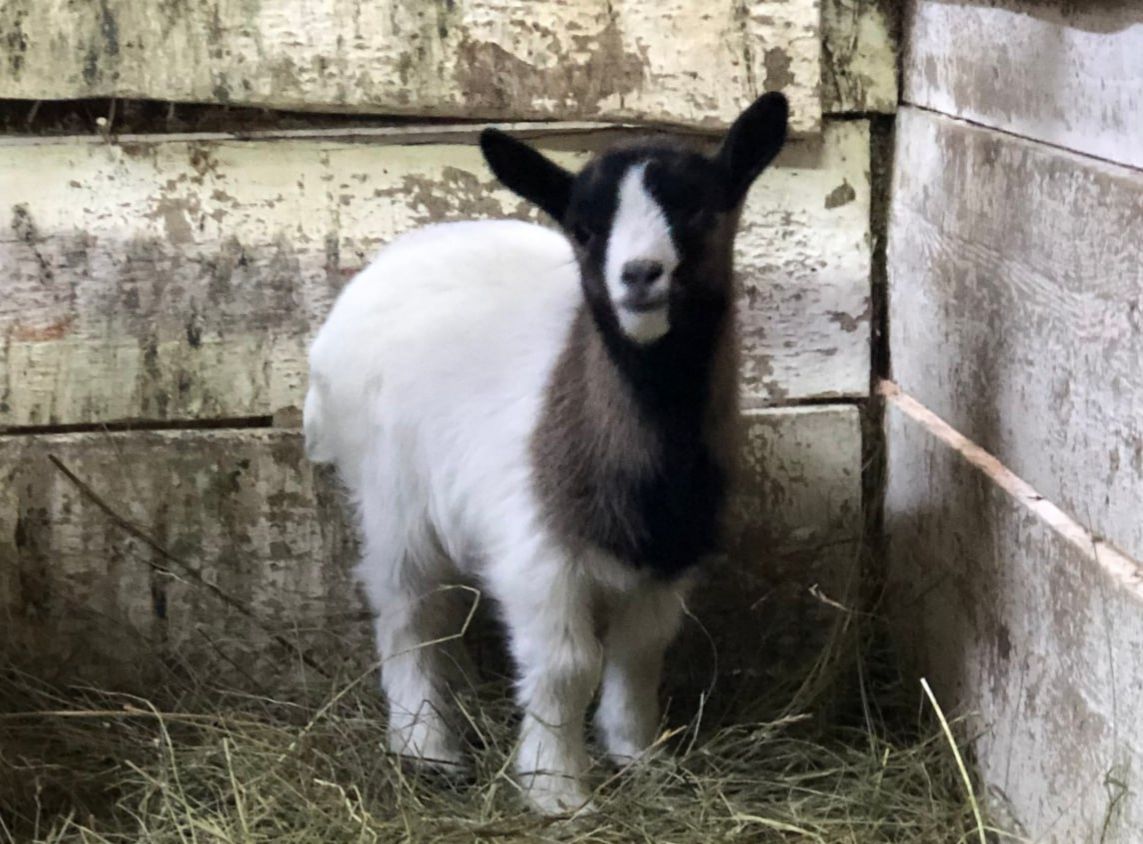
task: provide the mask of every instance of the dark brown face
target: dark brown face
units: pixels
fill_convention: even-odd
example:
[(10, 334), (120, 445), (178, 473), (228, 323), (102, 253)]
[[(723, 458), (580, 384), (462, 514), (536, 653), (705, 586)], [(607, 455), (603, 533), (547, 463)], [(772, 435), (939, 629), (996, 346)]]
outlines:
[(730, 282), (728, 268), (737, 213), (753, 180), (774, 158), (786, 140), (787, 104), (782, 94), (766, 94), (745, 111), (731, 127), (718, 153), (711, 158), (672, 144), (651, 143), (612, 150), (597, 157), (575, 176), (528, 146), (492, 129), (481, 134), (481, 146), (490, 166), (505, 185), (541, 207), (558, 222), (576, 247), (586, 296), (598, 319), (607, 319), (627, 342), (640, 346), (652, 345), (669, 333), (691, 301), (727, 296)]

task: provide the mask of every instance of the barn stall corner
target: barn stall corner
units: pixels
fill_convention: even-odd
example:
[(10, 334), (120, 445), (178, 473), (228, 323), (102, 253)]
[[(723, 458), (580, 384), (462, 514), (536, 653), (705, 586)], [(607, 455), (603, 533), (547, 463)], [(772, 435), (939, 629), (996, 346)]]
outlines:
[[(1130, 5), (909, 0), (670, 0), (290, 2), (75, 3), (11, 0), (0, 11), (0, 658), (0, 841), (495, 840), (1136, 841), (1143, 822), (1137, 779), (1143, 683), (1143, 581), (1139, 524), (1143, 349), (1138, 316), (1142, 187), (1139, 171), (1143, 22)], [(743, 436), (726, 553), (709, 565), (666, 662), (663, 723), (649, 759), (624, 767), (592, 766), (593, 815), (551, 819), (530, 812), (512, 772), (515, 742), (502, 628), (487, 597), (464, 589), (462, 622), (436, 645), (473, 664), (456, 695), (472, 766), (467, 782), (427, 775), (388, 753), (370, 611), (352, 575), (361, 547), (338, 478), (306, 460), (301, 421), (309, 345), (342, 288), (400, 233), (437, 221), (544, 217), (493, 178), (476, 141), (494, 125), (574, 171), (602, 149), (644, 134), (674, 135), (709, 151), (742, 108), (766, 91), (782, 91), (790, 105), (790, 142), (748, 194), (735, 247)]]

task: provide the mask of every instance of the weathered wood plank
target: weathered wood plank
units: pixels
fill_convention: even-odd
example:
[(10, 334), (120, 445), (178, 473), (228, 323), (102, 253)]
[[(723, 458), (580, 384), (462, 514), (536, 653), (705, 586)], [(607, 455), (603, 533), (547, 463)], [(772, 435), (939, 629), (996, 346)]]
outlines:
[(722, 126), (763, 90), (782, 90), (791, 98), (794, 129), (814, 133), (820, 126), (820, 0), (600, 0), (465, 0), (447, 3), (407, 0), (363, 3), (346, 0), (232, 2), (197, 0), (155, 6), (124, 0), (74, 3), (67, 0), (8, 0), (0, 10), (0, 31), (8, 34), (0, 44), (0, 89), (5, 97), (36, 99), (119, 97), (301, 109), (489, 119), (572, 119), (592, 117)]
[[(304, 671), (297, 658), (269, 639), (265, 627), (306, 649), (333, 671), (346, 661), (361, 666), (370, 654), (370, 628), (349, 573), (355, 550), (338, 493), (327, 472), (305, 463), (299, 433), (248, 429), (0, 437), (0, 655), (48, 673), (87, 677), (103, 682), (130, 681), (135, 671), (164, 658), (210, 669), (241, 683), (273, 683)], [(743, 580), (734, 581), (740, 615), (733, 624), (720, 621), (727, 608), (716, 603), (700, 616), (708, 627), (734, 637), (755, 636), (815, 580), (827, 584), (839, 577), (824, 564), (851, 565), (836, 549), (860, 538), (860, 424), (852, 405), (752, 412), (746, 447), (748, 475), (735, 505), (734, 560), (754, 588), (780, 592), (761, 608), (741, 601)], [(191, 575), (118, 527), (48, 461), (54, 454), (111, 506), (196, 569)], [(200, 576), (253, 612), (258, 624), (196, 582)], [(754, 639), (734, 652), (753, 655)]]
[(933, 410), (993, 453), (1080, 521), (1134, 556), (1143, 558), (1143, 365), (1143, 173), (910, 109), (899, 116), (889, 238), (890, 324), (894, 378)]
[(822, 110), (827, 114), (895, 113), (898, 102), (898, 84), (897, 75), (899, 24), (898, 17), (900, 13), (898, 0), (823, 0), (822, 12), (823, 48)]
[[(5, 199), (0, 234), (0, 343), (0, 425), (63, 424), (136, 418), (169, 419), (259, 416), (299, 406), (305, 381), (305, 347), (341, 286), (396, 234), (431, 221), (486, 217), (533, 216), (525, 204), (494, 184), (474, 145), (457, 143), (396, 144), (391, 134), (248, 141), (135, 138), (112, 144), (84, 140), (6, 145), (0, 158), (0, 195)], [(739, 241), (747, 398), (752, 407), (785, 398), (859, 395), (868, 391), (869, 224), (868, 123), (857, 121), (829, 125), (822, 145), (796, 144), (783, 165), (764, 175), (750, 196)], [(582, 153), (554, 152), (573, 165)]]
[(903, 100), (908, 103), (1134, 167), (1143, 167), (1143, 85), (1143, 8), (1137, 3), (1113, 0), (1086, 4), (1055, 0), (1002, 0), (990, 3), (961, 0), (910, 0), (904, 21)]
[(871, 236), (870, 231), (870, 137), (868, 120), (828, 123), (821, 151), (803, 158), (794, 150), (788, 163), (763, 174), (748, 198), (737, 242), (736, 265), (743, 289), (740, 317), (743, 357), (744, 401), (751, 408), (791, 399), (860, 396), (868, 394), (870, 363)]
[(1143, 821), (1143, 566), (1119, 554), (1047, 501), (994, 458), (907, 396), (890, 396), (887, 409), (888, 479), (885, 514), (889, 553), (888, 606), (900, 646), (916, 672), (930, 678), (943, 708), (968, 715), (973, 756), (999, 818), (1014, 815), (1028, 841), (1064, 844), (1079, 842), (1136, 843)]

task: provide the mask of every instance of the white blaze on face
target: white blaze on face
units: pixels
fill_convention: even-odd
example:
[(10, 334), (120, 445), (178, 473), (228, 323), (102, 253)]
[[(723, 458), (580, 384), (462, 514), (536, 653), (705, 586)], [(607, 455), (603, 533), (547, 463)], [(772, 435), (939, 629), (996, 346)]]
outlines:
[[(678, 264), (678, 255), (672, 240), (666, 215), (647, 189), (644, 180), (646, 163), (629, 168), (620, 182), (617, 206), (608, 239), (604, 267), (606, 285), (621, 328), (628, 337), (639, 343), (650, 343), (666, 334), (669, 328), (668, 313), (668, 296), (671, 276)], [(662, 265), (662, 275), (647, 289), (634, 296), (631, 288), (623, 280), (624, 267), (633, 261), (654, 261)]]

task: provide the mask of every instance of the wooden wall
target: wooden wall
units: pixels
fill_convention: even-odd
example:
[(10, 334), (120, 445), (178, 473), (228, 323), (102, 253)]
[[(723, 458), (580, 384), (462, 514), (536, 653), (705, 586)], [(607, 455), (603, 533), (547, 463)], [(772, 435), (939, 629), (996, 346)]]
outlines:
[[(404, 129), (272, 138), (131, 136), (111, 146), (98, 138), (0, 139), (11, 237), (5, 248), (10, 294), (0, 302), (0, 320), (9, 327), (8, 341), (0, 351), (0, 425), (60, 425), (122, 419), (182, 420), (266, 415), (299, 406), (304, 393), (306, 344), (324, 318), (339, 288), (396, 234), (427, 222), (486, 216), (539, 217), (522, 201), (494, 183), (481, 158), (471, 127), (440, 128), (432, 142), (411, 144)], [(870, 250), (869, 133), (867, 121), (831, 123), (817, 143), (797, 147), (751, 192), (739, 241), (747, 396), (754, 408), (787, 399), (861, 396), (867, 389)], [(544, 134), (541, 144), (585, 144), (577, 135)], [(556, 155), (573, 167), (585, 153), (560, 151)]]
[[(322, 680), (302, 658), (337, 672), (369, 663), (372, 627), (350, 577), (356, 544), (331, 475), (305, 462), (300, 431), (233, 429), (98, 432), (9, 437), (0, 451), (0, 616), (4, 626), (3, 655), (50, 678), (133, 685), (146, 681), (157, 658), (245, 686), (287, 688), (298, 679)], [(713, 612), (702, 619), (713, 630), (771, 630), (770, 621), (752, 605), (759, 595), (776, 591), (794, 606), (799, 598), (788, 582), (792, 571), (828, 587), (855, 558), (861, 539), (860, 423), (856, 407), (822, 407), (750, 412), (745, 460), (760, 474), (734, 505), (738, 518), (731, 545), (738, 560), (749, 559), (750, 588), (755, 597), (741, 606), (732, 625)], [(745, 642), (735, 642), (736, 653), (752, 653)]]
[[(896, 107), (892, 16), (880, 0), (754, 0), (746, 3), (554, 2), (344, 2), (228, 4), (205, 0), (151, 7), (113, 0), (98, 5), (14, 0), (0, 8), (0, 29), (11, 33), (0, 69), (0, 95), (32, 102), (99, 96), (303, 110), (321, 115), (320, 127), (171, 135), (158, 120), (143, 134), (120, 134), (114, 121), (87, 134), (53, 137), (29, 129), (0, 137), (0, 622), (0, 654), (57, 676), (125, 682), (158, 659), (199, 666), (253, 685), (312, 676), (312, 664), (359, 664), (370, 655), (368, 623), (349, 575), (354, 543), (330, 477), (304, 462), (296, 426), (305, 385), (305, 348), (341, 286), (397, 233), (434, 220), (537, 215), (490, 180), (474, 141), (485, 119), (527, 135), (572, 166), (639, 122), (711, 133), (764, 90), (783, 90), (791, 98), (797, 139), (751, 192), (738, 245), (750, 483), (737, 502), (732, 568), (798, 606), (812, 583), (844, 587), (862, 540), (862, 412), (870, 384), (871, 121)], [(722, 627), (757, 630), (781, 612), (752, 598)], [(368, 125), (329, 116), (344, 112), (372, 116)]]
[(1143, 573), (1137, 561), (1096, 536), (997, 460), (908, 395), (889, 393), (886, 422), (890, 445), (888, 492), (890, 583), (897, 629), (916, 668), (929, 677), (943, 706), (969, 720), (963, 726), (980, 779), (979, 792), (996, 823), (1035, 842), (1134, 842), (1139, 840), (1139, 782), (1143, 751)]
[[(283, 0), (238, 4), (208, 0), (152, 6), (126, 0), (79, 4), (62, 0), (15, 0), (6, 4), (0, 28), (18, 33), (8, 73), (13, 96), (35, 99), (111, 96), (323, 110), (367, 111), (418, 116), (500, 119), (643, 119), (717, 125), (733, 117), (743, 100), (761, 85), (782, 88), (791, 96), (797, 129), (814, 132), (820, 124), (820, 0), (750, 0), (579, 0), (569, 3), (486, 0), (440, 3), (383, 0), (371, 4), (332, 0), (304, 5)], [(702, 54), (705, 72), (696, 74), (690, 58)]]
[[(903, 102), (897, 125), (887, 261), (892, 374), (905, 398), (890, 402), (887, 513), (892, 601), (903, 647), (918, 672), (929, 673), (948, 707), (976, 714), (979, 732), (972, 746), (996, 803), (1007, 803), (1033, 841), (1137, 841), (1143, 822), (1142, 744), (1137, 703), (1143, 688), (1143, 592), (1143, 324), (1143, 9), (1136, 3), (991, 2), (914, 0), (907, 6), (903, 34)], [(941, 425), (992, 457), (989, 466), (971, 458)], [(999, 478), (1019, 477), (1035, 493), (1016, 491)]]

